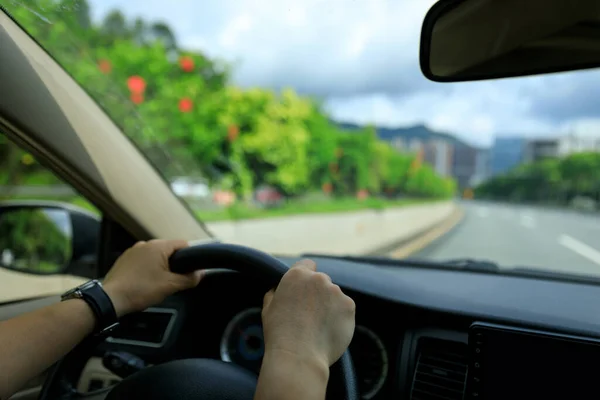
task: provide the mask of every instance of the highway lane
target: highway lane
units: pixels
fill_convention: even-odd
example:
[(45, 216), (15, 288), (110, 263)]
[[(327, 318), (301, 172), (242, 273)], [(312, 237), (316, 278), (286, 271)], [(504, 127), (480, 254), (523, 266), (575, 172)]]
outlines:
[(600, 276), (600, 216), (559, 209), (546, 209), (486, 202), (471, 201), (460, 203), (465, 212), (465, 217), (458, 226), (423, 250), (410, 257), (443, 260), (462, 258), (470, 258), (493, 261), (504, 267), (526, 267), (568, 273)]

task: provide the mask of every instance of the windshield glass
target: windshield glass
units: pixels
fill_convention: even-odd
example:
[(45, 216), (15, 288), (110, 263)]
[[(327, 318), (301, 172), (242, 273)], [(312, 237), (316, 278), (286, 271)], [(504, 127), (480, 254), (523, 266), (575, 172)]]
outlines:
[(183, 199), (214, 235), (226, 241), (252, 246), (276, 254), (317, 253), (360, 256), (369, 255), (439, 261), (467, 259), (497, 263), (501, 268), (520, 267), (592, 276), (600, 274), (600, 221), (597, 212), (600, 195), (600, 114), (596, 108), (600, 75), (595, 71), (470, 83), (442, 84), (427, 81), (420, 72), (418, 62), (420, 25), (433, 0), (279, 1), (252, 0), (178, 1), (171, 4), (149, 0), (2, 0), (3, 6), (88, 92), (167, 179), (174, 193)]

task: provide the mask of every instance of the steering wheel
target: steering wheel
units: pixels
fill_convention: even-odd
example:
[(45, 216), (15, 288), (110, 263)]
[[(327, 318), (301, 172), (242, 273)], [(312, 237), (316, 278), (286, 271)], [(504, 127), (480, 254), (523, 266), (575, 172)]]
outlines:
[[(134, 400), (138, 399), (153, 400), (203, 400), (237, 400), (252, 399), (256, 388), (257, 378), (255, 374), (237, 365), (212, 359), (182, 359), (149, 367), (121, 381), (109, 391), (106, 400)], [(179, 273), (186, 273), (194, 271), (200, 266), (204, 269), (228, 269), (261, 277), (274, 288), (289, 268), (280, 261), (265, 253), (251, 248), (232, 244), (210, 243), (181, 249), (172, 255), (170, 261), (171, 271)], [(79, 345), (52, 368), (39, 397), (40, 400), (61, 399), (67, 400), (97, 397), (98, 393), (88, 395), (78, 393), (75, 389), (77, 380), (94, 347), (98, 344), (98, 339), (90, 337)], [(331, 368), (327, 394), (329, 399), (358, 400), (357, 383), (351, 358), (347, 350)]]

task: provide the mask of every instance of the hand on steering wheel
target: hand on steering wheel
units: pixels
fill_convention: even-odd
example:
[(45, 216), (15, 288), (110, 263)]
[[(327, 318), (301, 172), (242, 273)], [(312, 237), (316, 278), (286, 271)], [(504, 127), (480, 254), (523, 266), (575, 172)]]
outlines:
[(182, 274), (172, 272), (169, 265), (169, 259), (173, 253), (188, 246), (187, 242), (182, 240), (152, 240), (147, 242), (141, 241), (125, 251), (117, 260), (106, 276), (103, 282), (103, 287), (111, 299), (119, 317), (134, 312), (144, 310), (163, 301), (167, 297), (179, 291), (197, 286), (205, 270), (197, 270)]
[(334, 284), (328, 275), (318, 272), (316, 264), (311, 260), (303, 260), (296, 263), (283, 277), (276, 291), (272, 290), (265, 295), (262, 316), (266, 351), (283, 351), (303, 357), (310, 357), (323, 363), (328, 367), (335, 363), (349, 346), (355, 328), (355, 305), (353, 300), (342, 292), (339, 286)]
[[(316, 272), (314, 263), (306, 261), (291, 269), (278, 260), (262, 252), (241, 246), (215, 243), (189, 247), (182, 241), (151, 241), (137, 244), (122, 255), (104, 281), (104, 285), (119, 315), (142, 310), (161, 301), (175, 292), (196, 286), (202, 276), (198, 268), (225, 268), (260, 276), (274, 286), (280, 285), (278, 289), (266, 295), (264, 313), (266, 350), (281, 351), (305, 357), (309, 356), (326, 366), (332, 365), (328, 390), (336, 399), (353, 400), (358, 398), (353, 366), (347, 350), (354, 328), (354, 303), (324, 274)], [(148, 400), (157, 399), (233, 399), (252, 398), (256, 387), (256, 376), (236, 365), (203, 358), (173, 361), (142, 370), (117, 384), (108, 395), (107, 399), (114, 400), (143, 398)], [(77, 347), (55, 366), (44, 386), (40, 399), (58, 398), (71, 399), (77, 398), (69, 389), (75, 387), (74, 378), (90, 345)]]

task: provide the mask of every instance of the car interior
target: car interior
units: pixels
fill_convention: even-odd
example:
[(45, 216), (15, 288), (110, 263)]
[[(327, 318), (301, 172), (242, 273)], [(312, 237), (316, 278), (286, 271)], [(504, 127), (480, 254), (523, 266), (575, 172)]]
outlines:
[[(161, 304), (124, 318), (108, 338), (84, 343), (48, 371), (30, 382), (12, 399), (89, 399), (120, 398), (118, 388), (124, 381), (145, 384), (164, 398), (242, 398), (221, 388), (242, 381), (252, 383), (239, 369), (219, 369), (221, 364), (236, 365), (255, 378), (261, 366), (261, 299), (286, 269), (304, 256), (309, 256), (356, 302), (356, 330), (347, 355), (332, 378), (330, 398), (427, 400), (569, 398), (589, 398), (596, 392), (594, 362), (600, 359), (600, 286), (593, 280), (538, 273), (512, 273), (470, 265), (455, 267), (398, 259), (332, 256), (319, 254), (275, 258), (252, 249), (218, 243), (191, 214), (187, 206), (174, 195), (168, 185), (90, 96), (4, 11), (0, 10), (0, 129), (12, 141), (29, 152), (103, 211), (101, 220), (64, 207), (71, 220), (74, 237), (87, 237), (74, 244), (73, 254), (92, 257), (93, 262), (82, 262), (68, 273), (87, 278), (102, 278), (119, 255), (138, 240), (182, 238), (196, 243), (176, 263), (181, 273), (203, 264), (210, 270), (197, 288), (174, 295)], [(531, 42), (568, 27), (589, 23), (587, 15), (598, 15), (595, 1), (527, 1), (531, 16), (524, 13), (524, 1), (440, 0), (425, 17), (421, 40), (421, 68), (428, 78), (442, 82), (489, 79), (599, 67), (600, 57), (593, 50), (599, 41), (595, 29), (582, 29), (578, 40), (560, 42), (560, 49)], [(0, 319), (5, 320), (59, 301), (57, 295), (0, 304)], [(503, 25), (511, 39), (492, 51), (490, 41), (482, 40), (478, 47), (466, 46), (463, 38), (496, 38), (499, 27), (482, 36), (478, 30)], [(182, 377), (217, 379), (223, 372), (223, 382), (214, 381), (216, 390), (189, 388)], [(571, 47), (590, 42), (593, 46), (579, 58), (552, 57), (555, 51), (565, 54), (575, 52)], [(555, 62), (540, 64), (535, 55), (518, 56), (542, 47)], [(555, 22), (531, 37), (531, 28), (540, 18)], [(62, 207), (58, 205), (17, 203), (18, 207)], [(204, 360), (205, 364), (183, 365), (189, 359)], [(575, 7), (587, 7), (585, 12), (568, 14)], [(520, 24), (505, 24), (517, 17)], [(158, 369), (169, 364), (173, 369)]]

